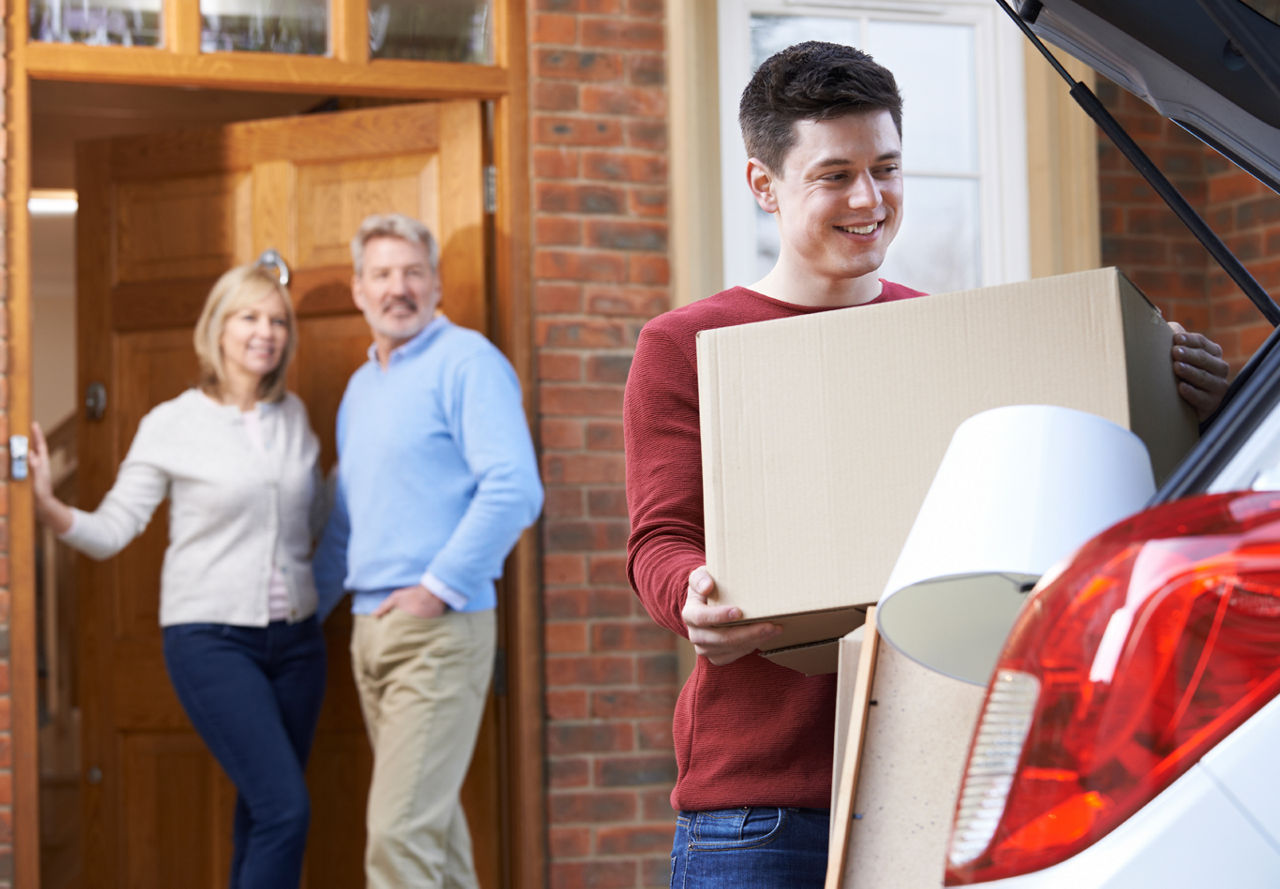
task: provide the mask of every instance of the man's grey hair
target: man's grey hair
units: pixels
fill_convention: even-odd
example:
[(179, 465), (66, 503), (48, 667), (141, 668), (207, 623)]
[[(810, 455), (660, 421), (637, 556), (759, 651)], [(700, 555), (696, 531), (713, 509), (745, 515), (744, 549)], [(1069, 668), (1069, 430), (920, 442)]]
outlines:
[(370, 240), (381, 237), (392, 237), (402, 239), (422, 246), (425, 250), (432, 273), (438, 273), (439, 248), (436, 240), (427, 227), (419, 221), (405, 215), (392, 213), (370, 215), (364, 219), (351, 242), (351, 249), (355, 276), (359, 277), (362, 273), (365, 246)]

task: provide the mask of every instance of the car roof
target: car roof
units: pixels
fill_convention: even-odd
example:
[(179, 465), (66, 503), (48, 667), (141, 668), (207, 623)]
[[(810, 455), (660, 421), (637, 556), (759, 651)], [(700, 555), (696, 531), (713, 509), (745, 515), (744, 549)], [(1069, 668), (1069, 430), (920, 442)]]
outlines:
[(1033, 0), (1023, 3), (1023, 18), (1032, 20), (1032, 29), (1044, 40), (1064, 49), (1144, 100), (1255, 175), (1273, 189), (1280, 192), (1280, 0)]

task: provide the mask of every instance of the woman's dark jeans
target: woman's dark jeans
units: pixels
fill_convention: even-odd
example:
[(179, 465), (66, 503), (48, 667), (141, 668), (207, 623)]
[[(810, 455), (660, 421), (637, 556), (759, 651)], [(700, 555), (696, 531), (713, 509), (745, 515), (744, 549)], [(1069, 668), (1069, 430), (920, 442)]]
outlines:
[(178, 698), (194, 726), (237, 789), (230, 889), (290, 889), (299, 885), (310, 815), (305, 769), (324, 693), (326, 669), (325, 644), (318, 622), (314, 617), (298, 623), (274, 622), (263, 628), (204, 623), (174, 625), (163, 628), (165, 662)]
[(681, 812), (678, 817), (672, 855), (671, 889), (800, 889), (823, 886), (827, 869), (830, 809), (751, 807), (695, 812)]

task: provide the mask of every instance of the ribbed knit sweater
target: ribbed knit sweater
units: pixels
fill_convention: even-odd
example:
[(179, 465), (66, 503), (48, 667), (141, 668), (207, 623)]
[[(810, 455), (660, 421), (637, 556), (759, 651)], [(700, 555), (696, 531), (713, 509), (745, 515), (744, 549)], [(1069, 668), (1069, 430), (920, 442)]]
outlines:
[[(655, 318), (641, 332), (626, 388), (624, 414), (628, 501), (631, 524), (627, 566), (631, 583), (654, 621), (687, 638), (688, 632), (681, 617), (690, 571), (706, 563), (696, 351), (698, 331), (827, 311), (778, 301), (739, 286)], [(679, 776), (670, 801), (677, 810), (695, 811), (743, 806), (829, 807), (831, 793), (836, 676), (807, 677), (754, 653), (719, 668), (700, 656), (677, 701), (673, 729)], [(924, 295), (885, 281), (881, 295), (869, 305)]]

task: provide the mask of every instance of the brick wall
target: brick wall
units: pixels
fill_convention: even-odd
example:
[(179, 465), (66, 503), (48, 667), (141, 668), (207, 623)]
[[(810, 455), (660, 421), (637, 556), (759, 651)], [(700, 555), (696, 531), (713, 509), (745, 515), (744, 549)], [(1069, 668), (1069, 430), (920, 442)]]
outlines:
[(638, 331), (646, 320), (668, 308), (666, 113), (663, 5), (660, 0), (533, 0), (531, 95), (533, 109), (535, 314), (539, 362), (539, 429), (547, 496), (544, 549), (548, 819), (551, 887), (667, 886), (673, 817), (668, 798), (676, 773), (669, 725), (676, 692), (674, 637), (651, 622), (631, 593), (625, 573), (626, 515), (621, 419), (623, 389)]
[[(1204, 249), (1105, 136), (1099, 135), (1100, 197), (1103, 265), (1118, 265), (1170, 319), (1217, 340), (1234, 369), (1241, 367), (1270, 331), (1270, 326)], [(1112, 113), (1272, 296), (1280, 299), (1280, 196), (1116, 85), (1100, 78), (1097, 93)]]

